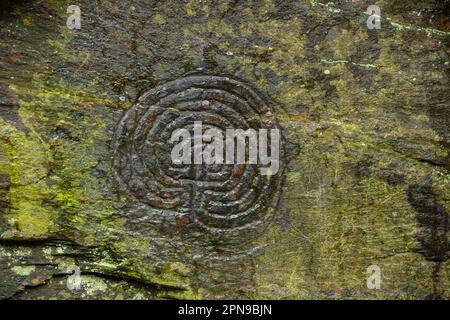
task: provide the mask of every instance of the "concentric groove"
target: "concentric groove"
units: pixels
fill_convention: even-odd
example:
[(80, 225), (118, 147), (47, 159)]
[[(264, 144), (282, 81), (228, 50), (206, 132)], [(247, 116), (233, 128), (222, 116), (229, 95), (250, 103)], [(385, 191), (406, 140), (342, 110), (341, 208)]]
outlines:
[(185, 216), (212, 235), (227, 236), (231, 239), (240, 239), (244, 234), (253, 235), (264, 228), (273, 216), (280, 192), (283, 167), (284, 148), (280, 145), (280, 167), (277, 175), (265, 176), (260, 175), (260, 165), (252, 164), (174, 165), (170, 159), (172, 145), (169, 140), (174, 130), (185, 129), (192, 131), (193, 121), (201, 121), (205, 128), (228, 129), (279, 129), (278, 124), (269, 107), (263, 99), (248, 86), (240, 82), (226, 77), (208, 76), (192, 76), (173, 81), (152, 89), (141, 97), (136, 105), (126, 112), (118, 125), (113, 144), (113, 167), (122, 190), (140, 202), (158, 210), (149, 210), (150, 214), (156, 214), (162, 216)]

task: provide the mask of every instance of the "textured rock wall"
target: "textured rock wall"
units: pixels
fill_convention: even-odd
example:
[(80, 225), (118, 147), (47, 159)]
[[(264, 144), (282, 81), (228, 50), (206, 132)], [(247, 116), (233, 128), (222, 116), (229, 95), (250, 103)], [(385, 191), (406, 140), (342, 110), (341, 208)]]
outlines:
[[(279, 1), (275, 0), (103, 1), (29, 1), (2, 1), (0, 11), (0, 297), (17, 299), (56, 298), (115, 299), (182, 298), (399, 299), (450, 298), (449, 225), (450, 197), (450, 132), (449, 73), (450, 5), (448, 1)], [(278, 204), (272, 204), (273, 218), (262, 234), (240, 233), (231, 236), (234, 243), (199, 229), (195, 222), (186, 218), (157, 218), (159, 211), (123, 192), (114, 172), (112, 145), (118, 122), (145, 92), (167, 82), (195, 75), (226, 76), (246, 84), (265, 99), (283, 129), (286, 154)], [(70, 30), (66, 25), (68, 4), (81, 6), (81, 30)], [(381, 29), (368, 30), (366, 8), (373, 3), (381, 8)], [(81, 291), (67, 289), (68, 267), (77, 265), (81, 270)], [(381, 288), (373, 290), (367, 288), (368, 266), (377, 265), (381, 273)]]

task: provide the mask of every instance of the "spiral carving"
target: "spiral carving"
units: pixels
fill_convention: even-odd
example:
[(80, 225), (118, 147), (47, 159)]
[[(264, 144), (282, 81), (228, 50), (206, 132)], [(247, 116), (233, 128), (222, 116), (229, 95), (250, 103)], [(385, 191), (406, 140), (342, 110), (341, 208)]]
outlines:
[[(122, 189), (140, 202), (153, 208), (152, 213), (164, 216), (183, 216), (213, 235), (229, 235), (237, 238), (245, 231), (257, 231), (267, 225), (274, 213), (280, 190), (283, 161), (277, 174), (270, 176), (260, 175), (260, 164), (179, 164), (175, 165), (171, 159), (172, 144), (170, 138), (175, 129), (185, 129), (192, 131), (194, 121), (201, 121), (206, 129), (213, 128), (224, 131), (228, 128), (251, 129), (278, 129), (278, 123), (266, 102), (250, 87), (238, 81), (226, 77), (210, 76), (191, 76), (170, 82), (152, 89), (141, 97), (136, 105), (126, 112), (118, 125), (113, 144), (113, 167)], [(282, 145), (279, 156), (284, 157)]]

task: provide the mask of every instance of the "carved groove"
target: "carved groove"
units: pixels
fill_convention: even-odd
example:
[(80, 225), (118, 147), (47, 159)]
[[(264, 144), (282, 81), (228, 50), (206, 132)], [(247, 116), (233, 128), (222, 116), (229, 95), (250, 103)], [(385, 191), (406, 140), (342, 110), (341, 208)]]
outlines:
[(200, 226), (211, 235), (228, 236), (232, 238), (260, 230), (270, 221), (279, 197), (284, 156), (283, 145), (280, 149), (280, 168), (277, 174), (272, 176), (262, 176), (257, 164), (231, 165), (173, 165), (170, 157), (172, 146), (170, 138), (174, 130), (184, 128), (192, 131), (193, 121), (202, 121), (204, 128), (217, 128), (223, 130), (227, 128), (252, 129), (271, 129), (278, 128), (278, 124), (266, 102), (248, 86), (239, 82), (225, 77), (205, 76), (193, 76), (169, 82), (153, 89), (141, 97), (138, 103), (125, 114), (118, 126), (113, 145), (113, 165), (122, 190), (141, 202), (155, 209), (151, 213), (164, 216), (185, 217)]

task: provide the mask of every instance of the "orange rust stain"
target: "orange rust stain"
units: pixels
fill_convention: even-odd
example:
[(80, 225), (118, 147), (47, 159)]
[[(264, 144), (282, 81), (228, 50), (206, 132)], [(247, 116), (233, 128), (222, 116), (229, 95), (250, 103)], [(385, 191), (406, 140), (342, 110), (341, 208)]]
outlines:
[(10, 60), (14, 63), (20, 63), (22, 61), (23, 57), (21, 53), (17, 51), (13, 50), (12, 50), (9, 56)]
[(238, 168), (236, 172), (237, 173), (237, 177), (238, 176), (244, 175), (243, 174), (245, 170), (246, 165), (245, 164), (241, 164), (237, 166)]

